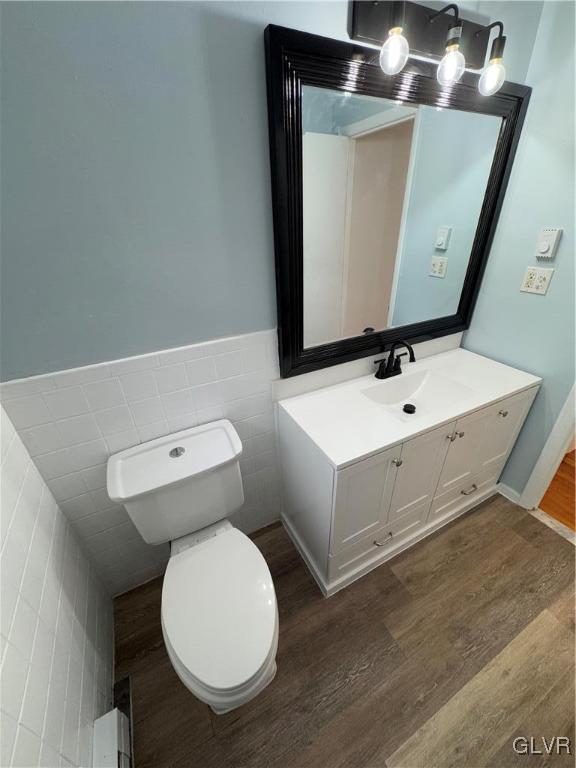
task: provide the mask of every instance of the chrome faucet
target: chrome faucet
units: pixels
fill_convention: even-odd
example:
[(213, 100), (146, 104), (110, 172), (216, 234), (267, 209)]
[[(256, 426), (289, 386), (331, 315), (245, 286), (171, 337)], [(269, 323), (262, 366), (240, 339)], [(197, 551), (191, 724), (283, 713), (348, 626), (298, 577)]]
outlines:
[(398, 347), (404, 347), (408, 350), (409, 358), (409, 362), (415, 362), (415, 358), (414, 351), (411, 345), (404, 341), (397, 341), (392, 344), (388, 358), (384, 359), (376, 360), (374, 364), (380, 364), (374, 376), (379, 379), (385, 379), (402, 373), (401, 364), (401, 358), (406, 356), (405, 352), (398, 355), (395, 354)]

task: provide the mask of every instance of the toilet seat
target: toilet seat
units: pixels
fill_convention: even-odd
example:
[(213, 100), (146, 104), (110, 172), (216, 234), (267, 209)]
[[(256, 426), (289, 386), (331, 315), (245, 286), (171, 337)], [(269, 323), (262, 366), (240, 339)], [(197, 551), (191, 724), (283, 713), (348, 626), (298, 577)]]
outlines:
[(164, 577), (161, 612), (163, 633), (169, 657), (182, 682), (198, 697), (220, 712), (236, 707), (253, 697), (273, 678), (276, 669), (275, 660), (278, 637), (277, 605), (272, 578), (265, 560), (250, 538), (230, 526), (216, 535), (201, 541), (171, 557)]

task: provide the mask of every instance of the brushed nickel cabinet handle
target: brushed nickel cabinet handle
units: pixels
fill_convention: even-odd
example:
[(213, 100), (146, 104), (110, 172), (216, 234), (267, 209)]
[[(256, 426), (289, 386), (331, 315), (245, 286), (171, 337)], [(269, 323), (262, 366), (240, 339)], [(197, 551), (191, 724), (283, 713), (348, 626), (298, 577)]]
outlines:
[(457, 437), (459, 438), (463, 438), (465, 436), (465, 432), (461, 431), (457, 432), (456, 433)]
[(390, 531), (387, 537), (382, 541), (374, 540), (374, 542), (373, 542), (375, 546), (382, 547), (393, 537), (393, 533)]
[(393, 464), (397, 467), (399, 467), (403, 464), (403, 460), (399, 458), (394, 458), (392, 461)]
[(508, 411), (503, 409), (501, 410), (499, 410), (498, 414), (504, 418), (507, 417), (508, 413)]
[(478, 488), (476, 484), (473, 484), (469, 490), (462, 490), (461, 493), (463, 495), (470, 495), (475, 492)]
[(456, 437), (456, 433), (451, 433), (453, 434), (446, 435), (446, 439), (450, 440), (451, 442), (455, 441)]

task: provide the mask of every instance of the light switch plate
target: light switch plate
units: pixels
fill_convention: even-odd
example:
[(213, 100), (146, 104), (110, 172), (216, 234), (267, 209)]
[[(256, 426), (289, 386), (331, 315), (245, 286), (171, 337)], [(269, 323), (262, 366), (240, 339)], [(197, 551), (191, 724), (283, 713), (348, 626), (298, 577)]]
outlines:
[(543, 228), (540, 232), (538, 237), (535, 254), (536, 258), (542, 260), (544, 259), (548, 260), (554, 258), (562, 231), (560, 228)]
[(429, 275), (438, 278), (443, 278), (446, 276), (448, 259), (447, 257), (434, 256), (431, 261), (430, 266)]
[(438, 229), (435, 244), (435, 248), (438, 250), (444, 250), (444, 251), (448, 249), (452, 228), (450, 227), (442, 227)]
[(527, 267), (521, 287), (520, 291), (543, 295), (546, 294), (553, 274), (555, 270), (553, 268)]

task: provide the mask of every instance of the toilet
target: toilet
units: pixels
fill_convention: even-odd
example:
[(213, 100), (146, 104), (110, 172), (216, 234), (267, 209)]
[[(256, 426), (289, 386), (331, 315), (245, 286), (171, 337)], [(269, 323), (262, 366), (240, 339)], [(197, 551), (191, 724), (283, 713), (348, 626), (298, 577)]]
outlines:
[(170, 556), (163, 582), (161, 618), (164, 641), (171, 663), (182, 682), (192, 693), (219, 714), (240, 706), (256, 696), (275, 677), (278, 636), (278, 613), (274, 587), (269, 569), (260, 551), (247, 536), (232, 526), (228, 518), (244, 504), (244, 496), (239, 461), (243, 446), (232, 424), (226, 420), (220, 420), (141, 444), (110, 457), (107, 469), (108, 493), (112, 499), (123, 504), (143, 539), (151, 545), (170, 541)]

